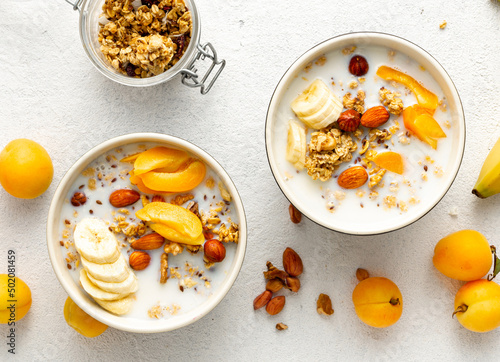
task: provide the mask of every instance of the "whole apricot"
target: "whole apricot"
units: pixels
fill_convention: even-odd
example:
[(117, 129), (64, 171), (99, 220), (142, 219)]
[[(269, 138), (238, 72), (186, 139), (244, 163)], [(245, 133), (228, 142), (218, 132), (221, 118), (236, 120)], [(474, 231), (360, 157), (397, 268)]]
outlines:
[(4, 149), (0, 152), (0, 183), (5, 190), (13, 196), (25, 199), (32, 199), (38, 197), (46, 191), (52, 182), (53, 174), (53, 165), (50, 156), (42, 146), (35, 142), (27, 139), (17, 139), (7, 144)]
[[(30, 289), (24, 281), (17, 277), (11, 278), (6, 274), (0, 274), (0, 324), (6, 324), (12, 321), (14, 322), (23, 318), (29, 312), (32, 302), (31, 293)], [(16, 302), (11, 302), (13, 300)]]
[(440, 240), (435, 247), (434, 251), (433, 262), (434, 266), (442, 273), (451, 278), (464, 281), (470, 281), (480, 279), (486, 275), (492, 266), (492, 254), (490, 246), (486, 238), (479, 232), (472, 230), (462, 230), (451, 234)]
[(353, 292), (352, 297), (356, 313), (362, 322), (373, 327), (382, 328), (390, 326), (397, 322), (402, 315), (403, 307), (403, 300), (402, 295), (397, 285), (387, 278), (379, 277), (371, 277), (361, 281), (355, 288)]
[(460, 288), (456, 295), (454, 304), (455, 310), (454, 314), (462, 326), (472, 331), (481, 333), (490, 331), (500, 326), (500, 286), (492, 281), (482, 279), (469, 282)]
[(107, 330), (108, 326), (98, 321), (89, 315), (84, 311), (69, 297), (68, 297), (65, 303), (64, 308), (64, 316), (66, 321), (68, 325), (75, 329), (77, 332), (86, 337), (92, 338), (100, 335)]

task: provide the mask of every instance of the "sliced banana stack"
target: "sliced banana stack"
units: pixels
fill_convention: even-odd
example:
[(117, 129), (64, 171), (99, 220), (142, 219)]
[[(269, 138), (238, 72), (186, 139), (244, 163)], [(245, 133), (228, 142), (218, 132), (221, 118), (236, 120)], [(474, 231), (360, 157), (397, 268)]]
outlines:
[(310, 128), (317, 129), (321, 129), (327, 127), (338, 119), (343, 109), (343, 105), (341, 101), (328, 87), (322, 80), (317, 79), (292, 102), (291, 107), (294, 112), (301, 121)]
[(286, 159), (294, 165), (297, 170), (302, 170), (305, 165), (306, 150), (307, 146), (306, 137), (306, 132), (304, 127), (295, 120), (290, 120), (288, 126), (287, 146), (286, 153)]
[(138, 280), (118, 248), (118, 242), (113, 234), (102, 220), (94, 218), (87, 218), (77, 224), (74, 234), (75, 246), (80, 255), (83, 268), (80, 272), (80, 282), (85, 291), (102, 307), (114, 314), (121, 315), (128, 313), (132, 307), (134, 298), (129, 295), (138, 291)]

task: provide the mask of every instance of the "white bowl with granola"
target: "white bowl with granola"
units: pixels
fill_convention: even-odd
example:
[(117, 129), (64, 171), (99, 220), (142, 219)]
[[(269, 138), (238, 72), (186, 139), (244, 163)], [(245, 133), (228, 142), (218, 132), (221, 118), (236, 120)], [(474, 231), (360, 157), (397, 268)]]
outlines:
[(71, 167), (58, 186), (51, 204), (47, 224), (47, 241), (50, 259), (57, 277), (71, 298), (87, 313), (107, 325), (130, 332), (148, 333), (169, 331), (193, 323), (211, 311), (225, 296), (236, 279), (244, 258), (247, 231), (243, 205), (234, 184), (219, 163), (205, 152), (187, 141), (171, 136), (149, 133), (138, 133), (118, 137), (107, 141), (90, 150)]
[[(217, 58), (216, 51), (210, 43), (200, 44), (201, 27), (199, 13), (193, 0), (66, 0), (80, 11), (80, 37), (87, 55), (95, 67), (108, 78), (124, 85), (140, 87), (156, 85), (170, 80), (177, 75), (182, 75), (182, 83), (190, 87), (200, 88), (202, 94), (207, 94), (225, 65), (225, 61)], [(211, 64), (205, 74), (198, 74), (194, 63), (200, 59), (207, 59)]]
[(436, 205), (448, 191), (456, 176), (461, 163), (465, 144), (465, 121), (461, 102), (457, 90), (447, 73), (435, 59), (420, 47), (399, 37), (381, 33), (362, 32), (342, 35), (322, 42), (309, 50), (293, 63), (279, 82), (269, 105), (266, 124), (266, 148), (270, 166), (278, 185), (292, 204), (311, 220), (323, 226), (339, 232), (362, 235), (377, 234), (399, 229), (418, 220)]

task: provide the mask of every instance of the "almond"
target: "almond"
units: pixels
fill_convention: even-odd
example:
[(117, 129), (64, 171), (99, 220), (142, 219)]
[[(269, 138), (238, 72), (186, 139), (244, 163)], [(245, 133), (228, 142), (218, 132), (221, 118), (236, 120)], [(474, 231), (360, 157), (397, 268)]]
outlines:
[(113, 191), (108, 199), (111, 205), (117, 208), (125, 207), (133, 204), (140, 199), (140, 195), (137, 191), (128, 189), (122, 189)]
[(259, 309), (267, 305), (269, 301), (270, 301), (272, 297), (272, 293), (269, 291), (267, 290), (255, 298), (253, 303), (254, 309), (255, 310)]
[(364, 167), (360, 166), (355, 166), (347, 169), (340, 174), (337, 180), (339, 186), (346, 189), (355, 189), (360, 187), (365, 184), (368, 179), (368, 175)]
[(283, 265), (285, 270), (290, 276), (295, 277), (303, 273), (303, 264), (301, 259), (299, 255), (292, 249), (287, 247), (283, 254)]
[(377, 106), (369, 109), (363, 114), (360, 121), (362, 125), (368, 128), (376, 128), (387, 122), (390, 116), (389, 112), (382, 106)]
[(131, 268), (135, 270), (142, 270), (146, 268), (149, 264), (151, 260), (151, 259), (150, 255), (145, 252), (141, 251), (134, 251), (129, 257), (129, 263)]
[(285, 297), (283, 296), (278, 296), (272, 299), (267, 303), (266, 310), (270, 315), (275, 315), (281, 312), (284, 307), (285, 303)]
[(131, 247), (134, 249), (147, 250), (152, 250), (160, 248), (163, 244), (165, 240), (165, 238), (159, 234), (157, 233), (150, 233), (152, 234), (145, 235), (131, 243)]
[(298, 209), (296, 209), (294, 205), (290, 204), (289, 207), (289, 212), (291, 221), (296, 224), (300, 223), (301, 221), (302, 214), (301, 213)]

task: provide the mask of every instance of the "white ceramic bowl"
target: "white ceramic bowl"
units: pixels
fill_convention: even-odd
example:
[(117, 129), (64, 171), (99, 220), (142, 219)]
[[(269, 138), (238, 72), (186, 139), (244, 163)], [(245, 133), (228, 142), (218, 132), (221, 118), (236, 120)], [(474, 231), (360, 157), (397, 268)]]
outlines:
[[(189, 142), (172, 136), (152, 133), (135, 133), (111, 139), (93, 148), (80, 158), (69, 170), (61, 181), (54, 195), (49, 211), (47, 225), (47, 243), (50, 259), (56, 275), (63, 287), (76, 304), (93, 317), (109, 326), (125, 331), (141, 333), (153, 333), (173, 330), (195, 322), (212, 310), (225, 296), (235, 281), (242, 265), (246, 248), (247, 230), (244, 210), (241, 199), (233, 182), (219, 163), (207, 153)], [(232, 204), (239, 221), (240, 237), (233, 260), (228, 271), (221, 284), (208, 299), (190, 311), (173, 316), (166, 319), (150, 319), (128, 318), (117, 316), (108, 312), (96, 304), (73, 279), (69, 271), (59, 242), (60, 238), (61, 212), (64, 201), (77, 177), (95, 159), (109, 151), (126, 145), (145, 142), (153, 143), (158, 145), (183, 149), (201, 160), (218, 175), (232, 196)], [(220, 272), (225, 273), (221, 268)]]
[[(268, 160), (272, 171), (278, 185), (284, 194), (293, 205), (311, 220), (327, 228), (344, 233), (362, 235), (378, 234), (395, 230), (411, 224), (423, 216), (439, 202), (449, 189), (456, 176), (460, 166), (465, 146), (465, 123), (463, 110), (459, 95), (452, 81), (444, 69), (433, 57), (420, 47), (404, 39), (389, 34), (369, 32), (361, 32), (342, 35), (327, 40), (313, 47), (297, 59), (284, 74), (277, 86), (271, 99), (267, 115), (265, 136)], [(333, 213), (329, 212), (324, 205), (320, 205), (304, 192), (304, 185), (298, 186), (292, 182), (288, 182), (285, 170), (286, 135), (286, 127), (289, 117), (294, 117), (290, 110), (288, 114), (279, 108), (284, 98), (287, 103), (292, 99), (287, 92), (295, 79), (301, 79), (300, 74), (306, 66), (326, 53), (333, 51), (339, 51), (354, 44), (360, 47), (373, 45), (388, 48), (407, 56), (425, 68), (441, 89), (445, 97), (453, 126), (450, 157), (445, 162), (445, 170), (440, 187), (425, 195), (418, 206), (409, 208), (409, 211), (395, 217), (389, 216), (382, 221), (376, 223), (358, 222), (355, 214), (348, 218), (338, 217), (342, 212), (342, 206)], [(315, 183), (318, 190), (321, 182), (310, 179), (309, 185)], [(343, 88), (343, 94), (348, 91), (346, 84)], [(334, 73), (327, 76), (337, 80)], [(404, 130), (402, 119), (400, 128)], [(309, 83), (314, 79), (309, 77)]]

